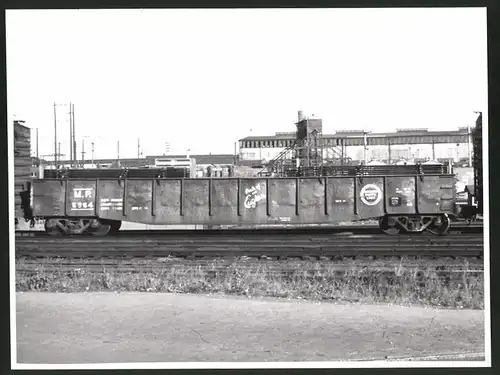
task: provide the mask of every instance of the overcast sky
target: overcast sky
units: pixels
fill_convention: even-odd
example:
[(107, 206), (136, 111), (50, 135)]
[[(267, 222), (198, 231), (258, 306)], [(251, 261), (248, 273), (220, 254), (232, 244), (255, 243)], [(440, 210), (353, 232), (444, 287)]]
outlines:
[[(408, 127), (451, 130), (474, 123), (476, 116), (473, 111), (487, 111), (487, 68), (486, 13), (485, 8), (428, 9), (401, 9), (234, 10), (66, 10), (6, 11), (8, 104), (9, 118), (23, 119), (30, 128), (39, 128), (39, 155), (53, 154), (54, 124), (53, 103), (74, 103), (78, 152), (84, 135), (87, 151), (94, 140), (96, 158), (115, 158), (120, 140), (120, 157), (136, 157), (139, 137), (144, 154), (162, 154), (168, 141), (172, 152), (211, 153), (232, 153), (237, 139), (250, 135), (271, 135), (278, 131), (293, 131), (298, 109), (323, 119), (324, 134), (343, 129), (366, 129), (376, 132)], [(58, 110), (58, 134), (62, 153), (69, 154), (69, 130), (67, 110), (62, 106)]]

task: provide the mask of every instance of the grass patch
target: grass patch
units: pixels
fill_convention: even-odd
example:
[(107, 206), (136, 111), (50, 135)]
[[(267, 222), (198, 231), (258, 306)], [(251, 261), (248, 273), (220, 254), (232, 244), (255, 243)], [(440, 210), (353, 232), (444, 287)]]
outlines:
[(393, 272), (384, 272), (374, 268), (359, 269), (355, 267), (341, 271), (325, 262), (319, 262), (306, 270), (300, 262), (294, 265), (282, 263), (286, 273), (281, 272), (273, 262), (258, 264), (250, 267), (242, 262), (236, 262), (221, 270), (214, 265), (212, 269), (208, 266), (181, 265), (166, 267), (153, 261), (148, 269), (136, 272), (125, 271), (115, 268), (85, 269), (51, 268), (41, 265), (36, 270), (16, 272), (16, 291), (74, 292), (121, 291), (162, 292), (240, 295), (256, 297), (261, 296), (297, 299), (343, 301), (370, 303), (416, 304), (452, 308), (484, 309), (483, 287), (484, 283), (483, 273), (473, 273), (466, 270), (443, 275), (428, 267), (415, 268), (395, 267)]

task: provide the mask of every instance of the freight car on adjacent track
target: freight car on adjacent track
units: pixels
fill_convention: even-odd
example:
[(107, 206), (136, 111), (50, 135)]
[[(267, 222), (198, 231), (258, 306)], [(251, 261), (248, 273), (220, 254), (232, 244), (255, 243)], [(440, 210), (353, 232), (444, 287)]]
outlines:
[(31, 133), (30, 128), (26, 127), (23, 121), (16, 120), (13, 127), (14, 133), (14, 215), (16, 226), (21, 218), (31, 217), (32, 215), (30, 204), (30, 199), (31, 183), (32, 179), (31, 174), (32, 161), (31, 156)]

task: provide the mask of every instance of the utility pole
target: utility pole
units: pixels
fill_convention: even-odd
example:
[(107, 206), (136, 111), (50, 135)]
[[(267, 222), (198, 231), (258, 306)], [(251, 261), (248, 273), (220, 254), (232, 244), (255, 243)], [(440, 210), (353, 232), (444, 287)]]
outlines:
[(74, 104), (72, 104), (71, 107), (72, 124), (73, 128), (72, 132), (73, 138), (72, 140), (73, 144), (73, 158), (75, 161), (76, 164), (77, 160), (77, 149), (76, 138), (75, 129), (74, 110)]
[(56, 108), (56, 104), (54, 101), (54, 163), (57, 169), (57, 125)]
[(92, 161), (92, 168), (94, 168), (94, 142), (91, 142), (92, 150), (92, 155), (91, 153)]
[(39, 143), (38, 132), (38, 128), (36, 128), (36, 158), (39, 159)]
[(367, 163), (367, 131), (363, 131), (363, 149), (364, 165), (368, 164)]
[(70, 136), (69, 140), (70, 152), (70, 166), (73, 167), (73, 138), (72, 119), (72, 103), (70, 103), (69, 108), (69, 118)]
[(344, 163), (345, 155), (346, 154), (344, 144), (344, 138), (341, 138), (340, 143), (341, 141), (341, 164), (343, 167)]
[(140, 159), (140, 140), (138, 137), (137, 153), (138, 151), (138, 159)]
[(60, 157), (61, 155), (60, 150), (61, 144), (62, 143), (58, 142), (58, 154), (57, 152), (58, 159), (60, 162)]
[(471, 135), (470, 124), (468, 124), (467, 127), (467, 137), (468, 155), (468, 166), (469, 168), (472, 167), (472, 163), (471, 144)]
[(84, 139), (82, 139), (82, 152), (81, 150), (82, 160), (81, 158), (82, 162), (82, 168), (84, 168), (84, 157), (85, 153), (84, 148)]

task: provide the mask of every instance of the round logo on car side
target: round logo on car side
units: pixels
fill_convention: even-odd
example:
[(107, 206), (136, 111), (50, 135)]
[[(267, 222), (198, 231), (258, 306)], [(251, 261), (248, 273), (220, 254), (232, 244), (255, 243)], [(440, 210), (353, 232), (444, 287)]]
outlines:
[(367, 184), (361, 189), (360, 196), (361, 199), (364, 204), (371, 206), (378, 204), (382, 198), (382, 192), (379, 186), (378, 186), (374, 184)]

